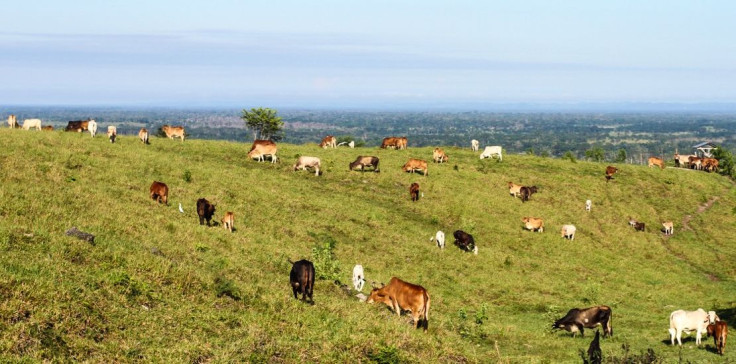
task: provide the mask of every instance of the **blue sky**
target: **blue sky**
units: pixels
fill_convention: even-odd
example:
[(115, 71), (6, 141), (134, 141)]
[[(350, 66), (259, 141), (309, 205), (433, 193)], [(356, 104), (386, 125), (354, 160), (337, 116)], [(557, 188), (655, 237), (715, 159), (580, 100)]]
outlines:
[(0, 36), (0, 103), (32, 105), (89, 105), (349, 107), (482, 105), (510, 103), (613, 103), (621, 102), (736, 103), (736, 31), (733, 24), (736, 2), (730, 1), (335, 1), (73, 1), (39, 0), (5, 4)]

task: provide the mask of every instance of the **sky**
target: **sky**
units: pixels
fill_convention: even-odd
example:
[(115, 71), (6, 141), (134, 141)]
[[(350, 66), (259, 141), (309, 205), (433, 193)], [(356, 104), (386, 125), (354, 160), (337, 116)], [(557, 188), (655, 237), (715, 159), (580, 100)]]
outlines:
[(518, 103), (541, 104), (612, 103), (736, 103), (736, 1), (625, 0), (451, 1), (355, 1), (121, 0), (30, 0), (5, 3), (0, 34), (0, 105), (90, 105), (204, 107), (361, 107), (476, 108), (480, 106)]

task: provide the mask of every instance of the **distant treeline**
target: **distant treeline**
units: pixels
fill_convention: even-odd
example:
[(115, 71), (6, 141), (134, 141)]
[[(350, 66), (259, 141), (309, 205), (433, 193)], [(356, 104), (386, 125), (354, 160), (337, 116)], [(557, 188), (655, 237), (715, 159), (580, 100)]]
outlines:
[[(606, 159), (614, 160), (624, 151), (629, 158), (662, 154), (668, 160), (676, 150), (684, 154), (691, 153), (693, 145), (703, 141), (710, 141), (732, 151), (736, 145), (736, 113), (667, 113), (663, 112), (641, 113), (599, 113), (447, 112), (390, 112), (310, 110), (277, 110), (285, 123), (286, 132), (283, 142), (299, 144), (318, 143), (324, 135), (332, 134), (343, 140), (354, 139), (359, 145), (378, 146), (385, 136), (408, 136), (409, 147), (430, 146), (448, 146), (469, 147), (471, 139), (478, 139), (482, 145), (501, 145), (509, 153), (530, 153), (561, 157), (569, 152), (577, 158), (584, 158), (590, 149), (604, 150)], [(189, 137), (250, 142), (253, 135), (244, 128), (240, 109), (190, 110), (159, 108), (47, 107), (0, 107), (3, 115), (16, 114), (19, 120), (27, 118), (41, 118), (45, 124), (63, 126), (67, 121), (92, 118), (102, 125), (115, 124), (121, 134), (134, 134), (142, 126), (155, 130), (165, 124), (186, 126)]]

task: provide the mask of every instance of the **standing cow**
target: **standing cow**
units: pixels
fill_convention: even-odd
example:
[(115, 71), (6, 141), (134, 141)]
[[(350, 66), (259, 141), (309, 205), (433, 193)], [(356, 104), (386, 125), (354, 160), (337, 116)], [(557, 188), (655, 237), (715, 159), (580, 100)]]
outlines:
[(650, 168), (653, 166), (657, 166), (661, 168), (659, 169), (663, 169), (665, 168), (665, 164), (663, 160), (659, 158), (655, 157), (652, 157), (648, 158), (648, 167)]
[(419, 184), (415, 182), (416, 183), (412, 183), (409, 190), (410, 190), (410, 196), (412, 201), (418, 201), (419, 197), (420, 197)]
[(411, 311), (414, 324), (416, 328), (423, 327), (425, 332), (428, 330), (428, 320), (430, 304), (430, 298), (426, 289), (421, 286), (406, 282), (396, 277), (392, 277), (388, 285), (385, 285), (380, 288), (373, 288), (366, 302), (368, 303), (381, 302), (392, 308), (398, 316), (404, 310)]
[(479, 149), (479, 141), (474, 139), (472, 140), (471, 141), (471, 149), (473, 152), (477, 152)]
[(302, 294), (302, 299), (304, 302), (308, 296), (311, 303), (314, 303), (313, 296), (313, 290), (315, 275), (315, 271), (313, 263), (307, 260), (299, 260), (301, 261), (294, 262), (290, 274), (290, 282), (295, 300), (298, 299), (298, 294)]
[(229, 211), (228, 211), (221, 220), (222, 223), (225, 229), (226, 229), (231, 233), (233, 232), (234, 218), (234, 213)]
[(714, 323), (716, 317), (715, 312), (706, 312), (701, 308), (694, 311), (677, 310), (672, 312), (670, 316), (670, 325), (669, 332), (671, 336), (671, 345), (674, 345), (676, 338), (679, 345), (682, 346), (681, 339), (682, 332), (689, 334), (694, 330), (696, 333), (696, 345), (700, 345), (702, 334), (706, 333), (707, 327), (709, 323)]
[(87, 126), (91, 136), (93, 139), (96, 135), (97, 131), (97, 124), (95, 120), (89, 120)]
[(209, 203), (209, 201), (204, 198), (198, 199), (196, 204), (198, 217), (199, 217), (199, 221), (200, 225), (203, 225), (206, 219), (207, 226), (211, 226), (211, 220), (215, 212), (215, 205)]
[(143, 143), (145, 145), (149, 144), (149, 133), (147, 129), (145, 128), (141, 128), (138, 133), (138, 136), (139, 138)]
[(724, 321), (716, 321), (716, 322), (707, 326), (707, 336), (713, 336), (714, 340), (714, 344), (717, 351), (722, 356), (725, 349), (727, 335), (728, 333), (728, 324)]
[(155, 200), (159, 203), (163, 203), (168, 205), (168, 187), (164, 182), (154, 181), (150, 188), (150, 198)]
[(302, 170), (306, 170), (310, 168), (314, 169), (315, 173), (315, 177), (320, 175), (321, 160), (316, 157), (304, 156), (300, 156), (297, 161), (293, 166), (293, 171)]
[(481, 160), (487, 158), (492, 158), (496, 155), (498, 157), (499, 161), (502, 161), (502, 147), (500, 146), (486, 146), (483, 152), (481, 153), (480, 158)]
[(372, 167), (374, 172), (380, 172), (378, 168), (379, 162), (379, 158), (374, 156), (358, 156), (355, 161), (349, 164), (349, 170), (353, 170), (359, 166), (361, 171), (365, 171), (365, 167)]
[(115, 142), (117, 135), (117, 131), (116, 126), (110, 125), (107, 130), (107, 135), (111, 143), (115, 143)]
[(11, 129), (20, 127), (18, 125), (18, 124), (16, 115), (12, 114), (8, 117), (8, 124)]

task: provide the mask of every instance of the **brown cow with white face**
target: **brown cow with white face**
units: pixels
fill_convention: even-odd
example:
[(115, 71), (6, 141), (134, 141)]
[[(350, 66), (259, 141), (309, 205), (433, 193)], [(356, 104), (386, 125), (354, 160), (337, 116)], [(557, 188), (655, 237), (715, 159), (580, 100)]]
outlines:
[(402, 310), (412, 311), (412, 318), (416, 328), (423, 326), (425, 333), (428, 328), (428, 320), (430, 305), (430, 298), (427, 291), (424, 287), (406, 282), (396, 277), (392, 277), (388, 285), (383, 286), (380, 288), (373, 288), (366, 302), (368, 303), (381, 302), (392, 308), (399, 316)]

